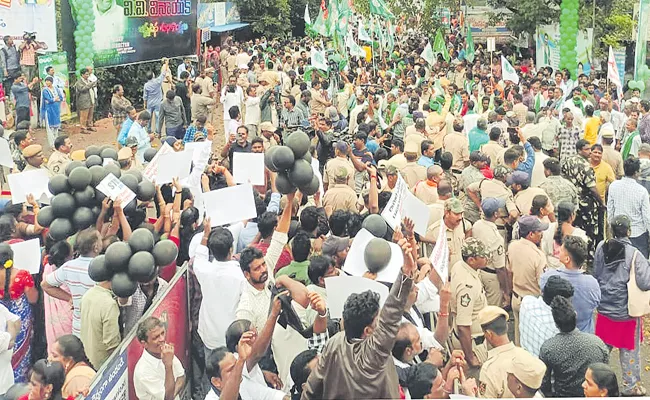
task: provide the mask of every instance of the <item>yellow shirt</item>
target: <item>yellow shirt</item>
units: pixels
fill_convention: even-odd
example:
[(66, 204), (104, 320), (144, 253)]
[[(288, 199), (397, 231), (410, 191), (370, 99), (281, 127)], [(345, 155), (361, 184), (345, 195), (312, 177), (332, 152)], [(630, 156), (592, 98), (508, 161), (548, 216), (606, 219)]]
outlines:
[(611, 166), (605, 161), (601, 161), (599, 165), (595, 166), (591, 165), (595, 173), (596, 183), (596, 188), (603, 202), (605, 201), (605, 196), (608, 187), (610, 183), (616, 180), (615, 174)]
[(599, 117), (592, 117), (588, 118), (585, 124), (584, 139), (589, 141), (590, 145), (594, 145), (596, 143), (598, 135), (598, 130), (601, 122)]

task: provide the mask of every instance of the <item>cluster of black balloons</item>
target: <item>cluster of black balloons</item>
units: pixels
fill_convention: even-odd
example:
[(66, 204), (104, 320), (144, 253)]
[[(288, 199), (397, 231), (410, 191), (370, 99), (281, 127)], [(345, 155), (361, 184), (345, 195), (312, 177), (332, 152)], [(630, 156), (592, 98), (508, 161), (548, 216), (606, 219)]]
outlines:
[(310, 144), (310, 138), (304, 131), (295, 131), (288, 136), (284, 141), (286, 145), (278, 146), (274, 146), (265, 151), (265, 164), (268, 169), (274, 172), (278, 172), (276, 180), (276, 187), (280, 193), (285, 194), (291, 193), (298, 189), (305, 195), (313, 195), (319, 190), (320, 184), (318, 177), (314, 173), (311, 164), (312, 158), (309, 152)]
[(106, 250), (105, 254), (97, 256), (91, 261), (88, 271), (90, 278), (97, 282), (111, 281), (114, 294), (119, 297), (126, 298), (132, 295), (136, 291), (138, 282), (147, 283), (157, 277), (159, 267), (168, 265), (175, 261), (178, 254), (178, 248), (173, 241), (166, 239), (155, 243), (154, 236), (147, 228), (137, 228), (131, 235), (128, 241), (112, 243)]
[(375, 237), (369, 241), (364, 250), (364, 261), (368, 270), (373, 273), (378, 273), (386, 267), (390, 261), (391, 257), (391, 249), (389, 243), (385, 238), (388, 231), (388, 225), (382, 216), (378, 214), (371, 214), (365, 218), (361, 227), (367, 230)]
[[(156, 193), (155, 185), (143, 178), (142, 173), (134, 169), (122, 172), (117, 161), (117, 150), (109, 145), (101, 147), (92, 145), (85, 150), (85, 162), (73, 161), (68, 164), (65, 170), (65, 175), (58, 174), (50, 178), (48, 187), (53, 196), (49, 205), (41, 209), (37, 217), (38, 222), (41, 226), (48, 227), (50, 236), (55, 240), (63, 240), (77, 232), (94, 225), (101, 211), (101, 203), (106, 198), (105, 194), (95, 188), (110, 172), (114, 175), (137, 195), (137, 199), (144, 201), (149, 201), (153, 199)], [(136, 209), (136, 199), (133, 200), (123, 208), (126, 213)], [(113, 160), (104, 165), (106, 159)]]

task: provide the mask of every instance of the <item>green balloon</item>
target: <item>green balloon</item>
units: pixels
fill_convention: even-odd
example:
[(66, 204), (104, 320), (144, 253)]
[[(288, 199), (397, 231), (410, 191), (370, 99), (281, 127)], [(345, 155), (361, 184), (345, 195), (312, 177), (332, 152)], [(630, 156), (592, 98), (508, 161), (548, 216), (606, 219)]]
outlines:
[(642, 81), (638, 81), (637, 84), (637, 88), (642, 92), (644, 92), (645, 88), (645, 83)]

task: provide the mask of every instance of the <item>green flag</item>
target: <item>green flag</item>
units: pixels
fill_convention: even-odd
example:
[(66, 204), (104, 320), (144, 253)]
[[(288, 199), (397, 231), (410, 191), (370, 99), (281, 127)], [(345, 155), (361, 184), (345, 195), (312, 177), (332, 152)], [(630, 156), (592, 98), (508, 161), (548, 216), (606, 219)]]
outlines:
[(307, 27), (311, 26), (312, 22), (309, 13), (309, 9), (308, 5), (305, 5), (304, 20), (306, 28)]
[(475, 56), (475, 49), (473, 40), (472, 31), (470, 26), (467, 26), (466, 47), (465, 58), (471, 63), (473, 63)]
[(361, 18), (359, 18), (358, 37), (359, 40), (365, 42), (372, 43), (372, 40), (365, 28), (363, 22)]
[(339, 18), (338, 11), (338, 6), (336, 0), (330, 0), (328, 6), (328, 14), (326, 22), (326, 26), (328, 31), (328, 37), (333, 35), (338, 29)]
[(384, 0), (370, 0), (369, 3), (370, 13), (375, 14), (387, 19), (394, 19), (395, 17), (391, 11), (389, 10), (387, 5)]
[(434, 54), (441, 54), (446, 62), (450, 61), (450, 58), (441, 30), (438, 30), (436, 34), (432, 48)]
[(319, 51), (315, 49), (312, 49), (310, 54), (311, 60), (311, 67), (325, 71), (329, 70), (328, 69), (328, 66), (325, 54), (325, 51)]
[(349, 49), (349, 54), (354, 57), (355, 56), (361, 58), (365, 58), (366, 54), (364, 50), (353, 40), (351, 31), (347, 33), (349, 34), (346, 37), (346, 45)]
[(435, 56), (433, 52), (432, 47), (430, 42), (429, 41), (420, 56), (428, 63), (431, 65), (435, 65)]
[(315, 21), (312, 26), (312, 28), (314, 31), (322, 36), (329, 37), (330, 35), (329, 31), (326, 24), (327, 21), (325, 20), (322, 9), (320, 9), (319, 13)]

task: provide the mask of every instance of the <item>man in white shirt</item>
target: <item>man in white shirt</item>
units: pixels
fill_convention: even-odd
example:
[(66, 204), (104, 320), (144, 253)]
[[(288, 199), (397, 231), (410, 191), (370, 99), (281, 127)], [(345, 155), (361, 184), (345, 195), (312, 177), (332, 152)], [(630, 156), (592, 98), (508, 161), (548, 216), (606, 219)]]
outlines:
[(246, 363), (252, 352), (252, 345), (256, 337), (256, 333), (252, 331), (248, 331), (242, 335), (237, 346), (237, 357), (224, 346), (215, 350), (206, 361), (206, 373), (210, 381), (211, 386), (204, 400), (219, 400), (221, 396), (224, 400), (237, 399), (239, 394), (243, 371)]
[(251, 140), (258, 136), (258, 127), (261, 121), (261, 115), (260, 102), (261, 98), (256, 96), (256, 89), (253, 87), (248, 87), (246, 100), (244, 101), (245, 107), (245, 111), (244, 124), (248, 127), (249, 133), (249, 137)]
[(137, 148), (136, 157), (141, 163), (145, 163), (144, 154), (147, 149), (151, 148), (151, 142), (154, 138), (153, 133), (147, 133), (145, 126), (146, 127), (151, 119), (151, 115), (148, 111), (144, 110), (138, 115), (138, 118), (132, 125), (127, 135), (127, 139), (133, 136), (137, 141)]
[(155, 317), (149, 317), (139, 324), (137, 330), (137, 337), (144, 348), (143, 352), (134, 369), (133, 381), (136, 394), (139, 400), (178, 400), (185, 381), (185, 371), (180, 361), (174, 354), (174, 345), (165, 341), (166, 330), (162, 321)]
[[(209, 218), (205, 218), (202, 242), (197, 248), (193, 269), (203, 295), (199, 311), (198, 332), (206, 348), (206, 359), (213, 350), (225, 344), (225, 333), (227, 328), (235, 319), (235, 312), (246, 281), (238, 262), (232, 259), (233, 249), (233, 235), (229, 230), (219, 227), (211, 231)], [(209, 258), (210, 252), (215, 259), (210, 263)]]
[(14, 384), (14, 378), (12, 365), (11, 361), (15, 344), (15, 340), (17, 335), (20, 330), (21, 324), (20, 317), (10, 312), (4, 305), (0, 304), (0, 395), (5, 394), (10, 387)]
[(241, 109), (244, 98), (244, 93), (242, 87), (236, 84), (236, 76), (231, 76), (228, 81), (228, 84), (223, 86), (221, 93), (220, 100), (223, 106), (224, 116), (224, 128), (226, 140), (228, 139), (228, 130), (231, 117), (229, 111), (234, 105)]

